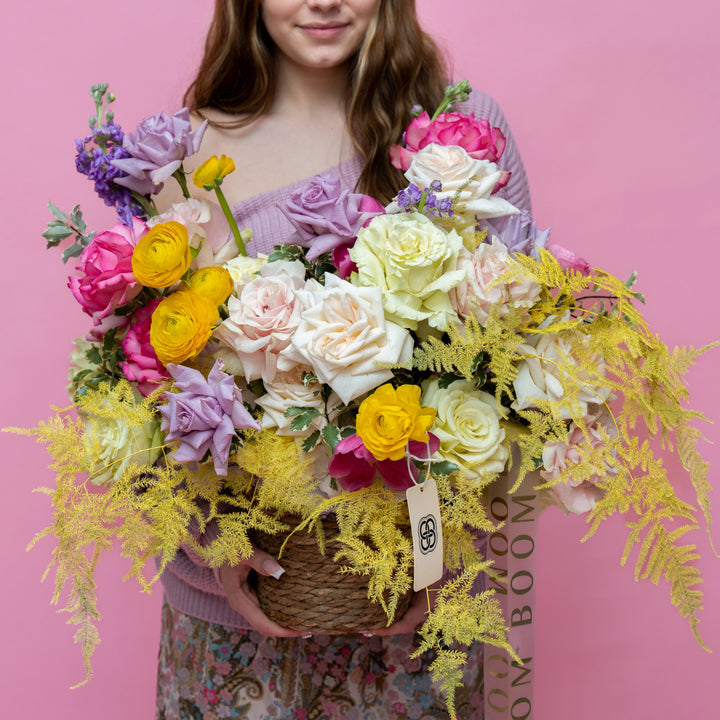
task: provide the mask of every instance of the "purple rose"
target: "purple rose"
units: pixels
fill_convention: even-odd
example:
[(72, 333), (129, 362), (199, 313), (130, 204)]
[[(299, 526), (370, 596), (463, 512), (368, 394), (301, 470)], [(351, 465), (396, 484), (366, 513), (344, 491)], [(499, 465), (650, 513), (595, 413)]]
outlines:
[(183, 160), (198, 151), (207, 125), (206, 120), (193, 132), (187, 108), (182, 108), (171, 117), (163, 112), (144, 119), (135, 132), (126, 134), (123, 139), (123, 147), (132, 157), (112, 160), (114, 166), (128, 174), (124, 177), (115, 178), (114, 182), (144, 195), (160, 192), (164, 183), (181, 165)]
[(127, 379), (132, 382), (136, 382), (138, 390), (143, 396), (147, 396), (157, 389), (158, 385), (169, 377), (167, 371), (158, 358), (150, 342), (150, 328), (152, 313), (161, 301), (158, 297), (135, 312), (129, 327), (121, 343), (126, 360), (120, 363), (120, 368)]
[(157, 407), (163, 417), (161, 428), (167, 433), (166, 441), (179, 440), (179, 445), (174, 458), (179, 462), (199, 462), (209, 450), (214, 460), (215, 473), (226, 476), (231, 442), (236, 429), (251, 428), (259, 430), (261, 426), (244, 407), (241, 392), (235, 385), (234, 377), (222, 371), (222, 361), (218, 359), (208, 375), (207, 381), (199, 371), (180, 365), (168, 364), (167, 369), (175, 380), (175, 386), (182, 392), (166, 394), (167, 404)]
[(352, 241), (361, 227), (373, 217), (384, 212), (383, 206), (373, 198), (357, 193), (353, 193), (340, 187), (340, 179), (336, 177), (317, 175), (302, 189), (292, 194), (281, 209), (296, 230), (300, 244), (310, 246), (306, 259), (313, 260), (322, 254), (331, 251), (337, 246)]

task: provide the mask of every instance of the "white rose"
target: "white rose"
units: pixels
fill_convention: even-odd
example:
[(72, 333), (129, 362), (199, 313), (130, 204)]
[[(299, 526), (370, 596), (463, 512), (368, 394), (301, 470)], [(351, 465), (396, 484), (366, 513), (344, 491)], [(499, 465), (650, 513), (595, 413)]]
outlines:
[[(521, 410), (536, 407), (538, 400), (556, 402), (559, 407), (559, 416), (564, 419), (588, 415), (588, 404), (603, 404), (611, 394), (611, 389), (597, 382), (598, 375), (604, 375), (604, 361), (600, 355), (594, 355), (590, 360), (590, 370), (581, 367), (577, 358), (577, 343), (585, 343), (586, 339), (578, 334), (547, 333), (531, 337), (526, 344), (518, 346), (517, 350), (526, 357), (518, 363), (518, 374), (513, 382), (516, 398), (512, 405), (513, 410)], [(566, 395), (566, 388), (577, 387), (577, 401), (571, 405), (569, 401), (563, 402)]]
[(235, 283), (236, 291), (240, 291), (241, 287), (257, 277), (260, 270), (267, 262), (268, 256), (263, 254), (258, 254), (257, 257), (251, 257), (239, 255), (226, 262), (224, 266), (229, 272)]
[(289, 370), (292, 364), (279, 355), (287, 347), (300, 321), (302, 307), (295, 295), (295, 291), (305, 286), (305, 268), (301, 262), (279, 261), (263, 265), (260, 270), (261, 275), (244, 285), (238, 297), (230, 296), (228, 303), (229, 316), (212, 334), (219, 341), (220, 347), (214, 355), (223, 359), (227, 370), (233, 374), (242, 375), (249, 381), (261, 378), (265, 381), (272, 381), (276, 372)]
[(295, 292), (303, 306), (302, 317), (290, 345), (282, 354), (297, 363), (309, 364), (320, 381), (330, 386), (345, 404), (373, 389), (392, 377), (392, 372), (384, 366), (403, 364), (410, 359), (413, 343), (408, 331), (393, 322), (386, 321), (380, 288), (374, 287), (357, 287), (333, 275), (325, 275), (325, 286)]
[(408, 181), (418, 186), (421, 190), (430, 186), (433, 181), (438, 180), (442, 183), (442, 191), (434, 193), (438, 199), (447, 198), (453, 199), (457, 196), (464, 212), (475, 215), (479, 219), (515, 214), (520, 211), (505, 200), (491, 193), (505, 173), (495, 164), (486, 160), (473, 159), (461, 146), (443, 145), (432, 143), (419, 150), (415, 155), (405, 175)]
[(85, 431), (83, 437), (83, 443), (88, 460), (95, 461), (95, 473), (90, 476), (91, 482), (97, 485), (109, 486), (121, 478), (126, 469), (132, 466), (140, 466), (154, 463), (159, 458), (162, 444), (159, 421), (153, 421), (140, 425), (130, 425), (125, 417), (119, 418), (92, 413), (83, 413), (85, 421)]
[(540, 296), (541, 286), (530, 280), (523, 282), (496, 282), (514, 263), (506, 247), (497, 237), (493, 237), (491, 244), (483, 243), (472, 254), (463, 249), (458, 260), (458, 267), (466, 270), (467, 278), (450, 292), (450, 299), (453, 307), (462, 319), (472, 315), (484, 326), (493, 306), (502, 301), (500, 316), (507, 315), (510, 303), (519, 309), (528, 309), (536, 303)]
[(457, 259), (462, 246), (462, 239), (453, 229), (448, 233), (436, 226), (424, 215), (415, 213), (376, 216), (368, 226), (359, 231), (355, 244), (349, 251), (350, 257), (358, 267), (358, 272), (352, 278), (354, 285), (381, 288), (387, 319), (416, 331), (421, 323), (443, 331), (451, 324), (457, 322), (457, 316), (450, 303), (448, 296), (450, 290), (465, 279), (465, 270), (457, 270)]
[(236, 241), (231, 237), (229, 225), (219, 205), (194, 198), (190, 198), (172, 205), (162, 214), (150, 218), (147, 222), (148, 226), (175, 220), (185, 226), (188, 232), (190, 246), (198, 251), (191, 264), (193, 269), (224, 264), (239, 253)]
[(509, 451), (505, 441), (505, 431), (501, 424), (501, 419), (506, 412), (489, 393), (479, 390), (470, 382), (458, 379), (444, 389), (439, 386), (439, 382), (436, 378), (423, 384), (422, 406), (434, 407), (438, 414), (430, 431), (440, 439), (439, 457), (456, 464), (472, 476), (503, 472), (509, 456)]
[[(297, 365), (289, 371), (275, 376), (273, 381), (264, 383), (266, 394), (256, 400), (256, 404), (265, 411), (261, 423), (263, 429), (277, 428), (277, 435), (305, 436), (323, 428), (328, 422), (325, 413), (327, 408), (331, 420), (337, 414), (335, 410), (340, 403), (339, 398), (333, 393), (326, 404), (321, 396), (321, 388), (318, 382), (305, 384), (302, 376), (312, 371), (310, 367)], [(293, 418), (285, 416), (285, 411), (291, 407), (316, 408), (321, 414), (314, 417), (309, 427), (303, 431), (293, 431), (289, 428)]]

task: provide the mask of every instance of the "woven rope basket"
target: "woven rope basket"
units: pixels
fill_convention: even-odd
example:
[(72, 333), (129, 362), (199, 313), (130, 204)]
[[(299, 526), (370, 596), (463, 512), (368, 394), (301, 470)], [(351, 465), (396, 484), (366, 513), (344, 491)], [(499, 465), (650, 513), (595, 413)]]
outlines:
[[(283, 626), (302, 631), (332, 633), (350, 633), (387, 625), (387, 617), (380, 604), (371, 602), (367, 597), (368, 587), (366, 576), (341, 573), (339, 564), (332, 560), (336, 552), (344, 546), (334, 539), (339, 534), (338, 526), (332, 516), (322, 520), (325, 537), (325, 556), (320, 552), (315, 534), (303, 531), (293, 533), (284, 547), (280, 561), (285, 571), (279, 580), (258, 575), (256, 589), (261, 608), (270, 619)], [(256, 534), (253, 539), (258, 547), (277, 557), (286, 535)], [(411, 589), (398, 603), (395, 620), (400, 619), (409, 606), (412, 595)], [(292, 525), (297, 524), (292, 518), (282, 517), (283, 521)]]

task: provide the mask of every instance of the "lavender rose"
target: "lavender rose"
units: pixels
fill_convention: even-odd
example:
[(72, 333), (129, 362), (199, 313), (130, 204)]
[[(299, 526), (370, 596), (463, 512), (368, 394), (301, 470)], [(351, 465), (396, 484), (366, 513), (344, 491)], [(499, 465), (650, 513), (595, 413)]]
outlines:
[(223, 362), (217, 359), (206, 380), (199, 371), (181, 365), (169, 364), (167, 368), (181, 392), (167, 394), (168, 403), (157, 408), (163, 416), (161, 428), (167, 432), (166, 441), (179, 440), (179, 446), (173, 458), (178, 462), (199, 462), (209, 450), (214, 460), (215, 473), (226, 476), (231, 441), (236, 429), (251, 428), (259, 430), (261, 426), (244, 407), (241, 393), (235, 384), (233, 376), (222, 371)]
[(359, 229), (373, 217), (384, 212), (383, 206), (371, 197), (341, 189), (340, 178), (318, 175), (304, 188), (292, 194), (285, 204), (280, 208), (297, 231), (297, 241), (304, 246), (309, 244), (308, 259), (313, 260), (322, 254), (331, 251), (336, 247), (354, 239)]
[(144, 119), (135, 132), (126, 134), (123, 139), (123, 148), (130, 154), (129, 158), (111, 160), (114, 166), (127, 173), (127, 177), (115, 178), (115, 182), (143, 195), (160, 192), (163, 184), (181, 165), (184, 159), (198, 151), (208, 122), (203, 122), (196, 130), (192, 131), (188, 108), (183, 108), (170, 117), (164, 112)]

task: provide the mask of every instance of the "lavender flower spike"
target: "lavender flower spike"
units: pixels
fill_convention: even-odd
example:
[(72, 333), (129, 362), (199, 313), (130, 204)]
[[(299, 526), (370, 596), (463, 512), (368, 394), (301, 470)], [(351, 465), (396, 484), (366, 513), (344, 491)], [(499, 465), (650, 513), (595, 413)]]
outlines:
[(113, 165), (127, 173), (127, 177), (116, 178), (115, 182), (143, 195), (158, 193), (161, 190), (164, 182), (181, 166), (184, 159), (198, 151), (208, 122), (204, 122), (193, 132), (188, 109), (183, 108), (172, 116), (162, 113), (144, 119), (135, 132), (126, 134), (123, 139), (123, 147), (131, 157), (112, 160)]
[(168, 364), (167, 369), (174, 379), (176, 388), (181, 389), (180, 393), (167, 393), (167, 404), (157, 407), (163, 417), (161, 426), (168, 441), (176, 440), (180, 443), (174, 457), (177, 462), (199, 462), (209, 450), (214, 460), (215, 473), (226, 476), (231, 442), (236, 429), (251, 428), (259, 430), (261, 426), (244, 407), (241, 392), (235, 385), (234, 377), (222, 371), (222, 360), (218, 359), (206, 378), (198, 371), (178, 364)]

